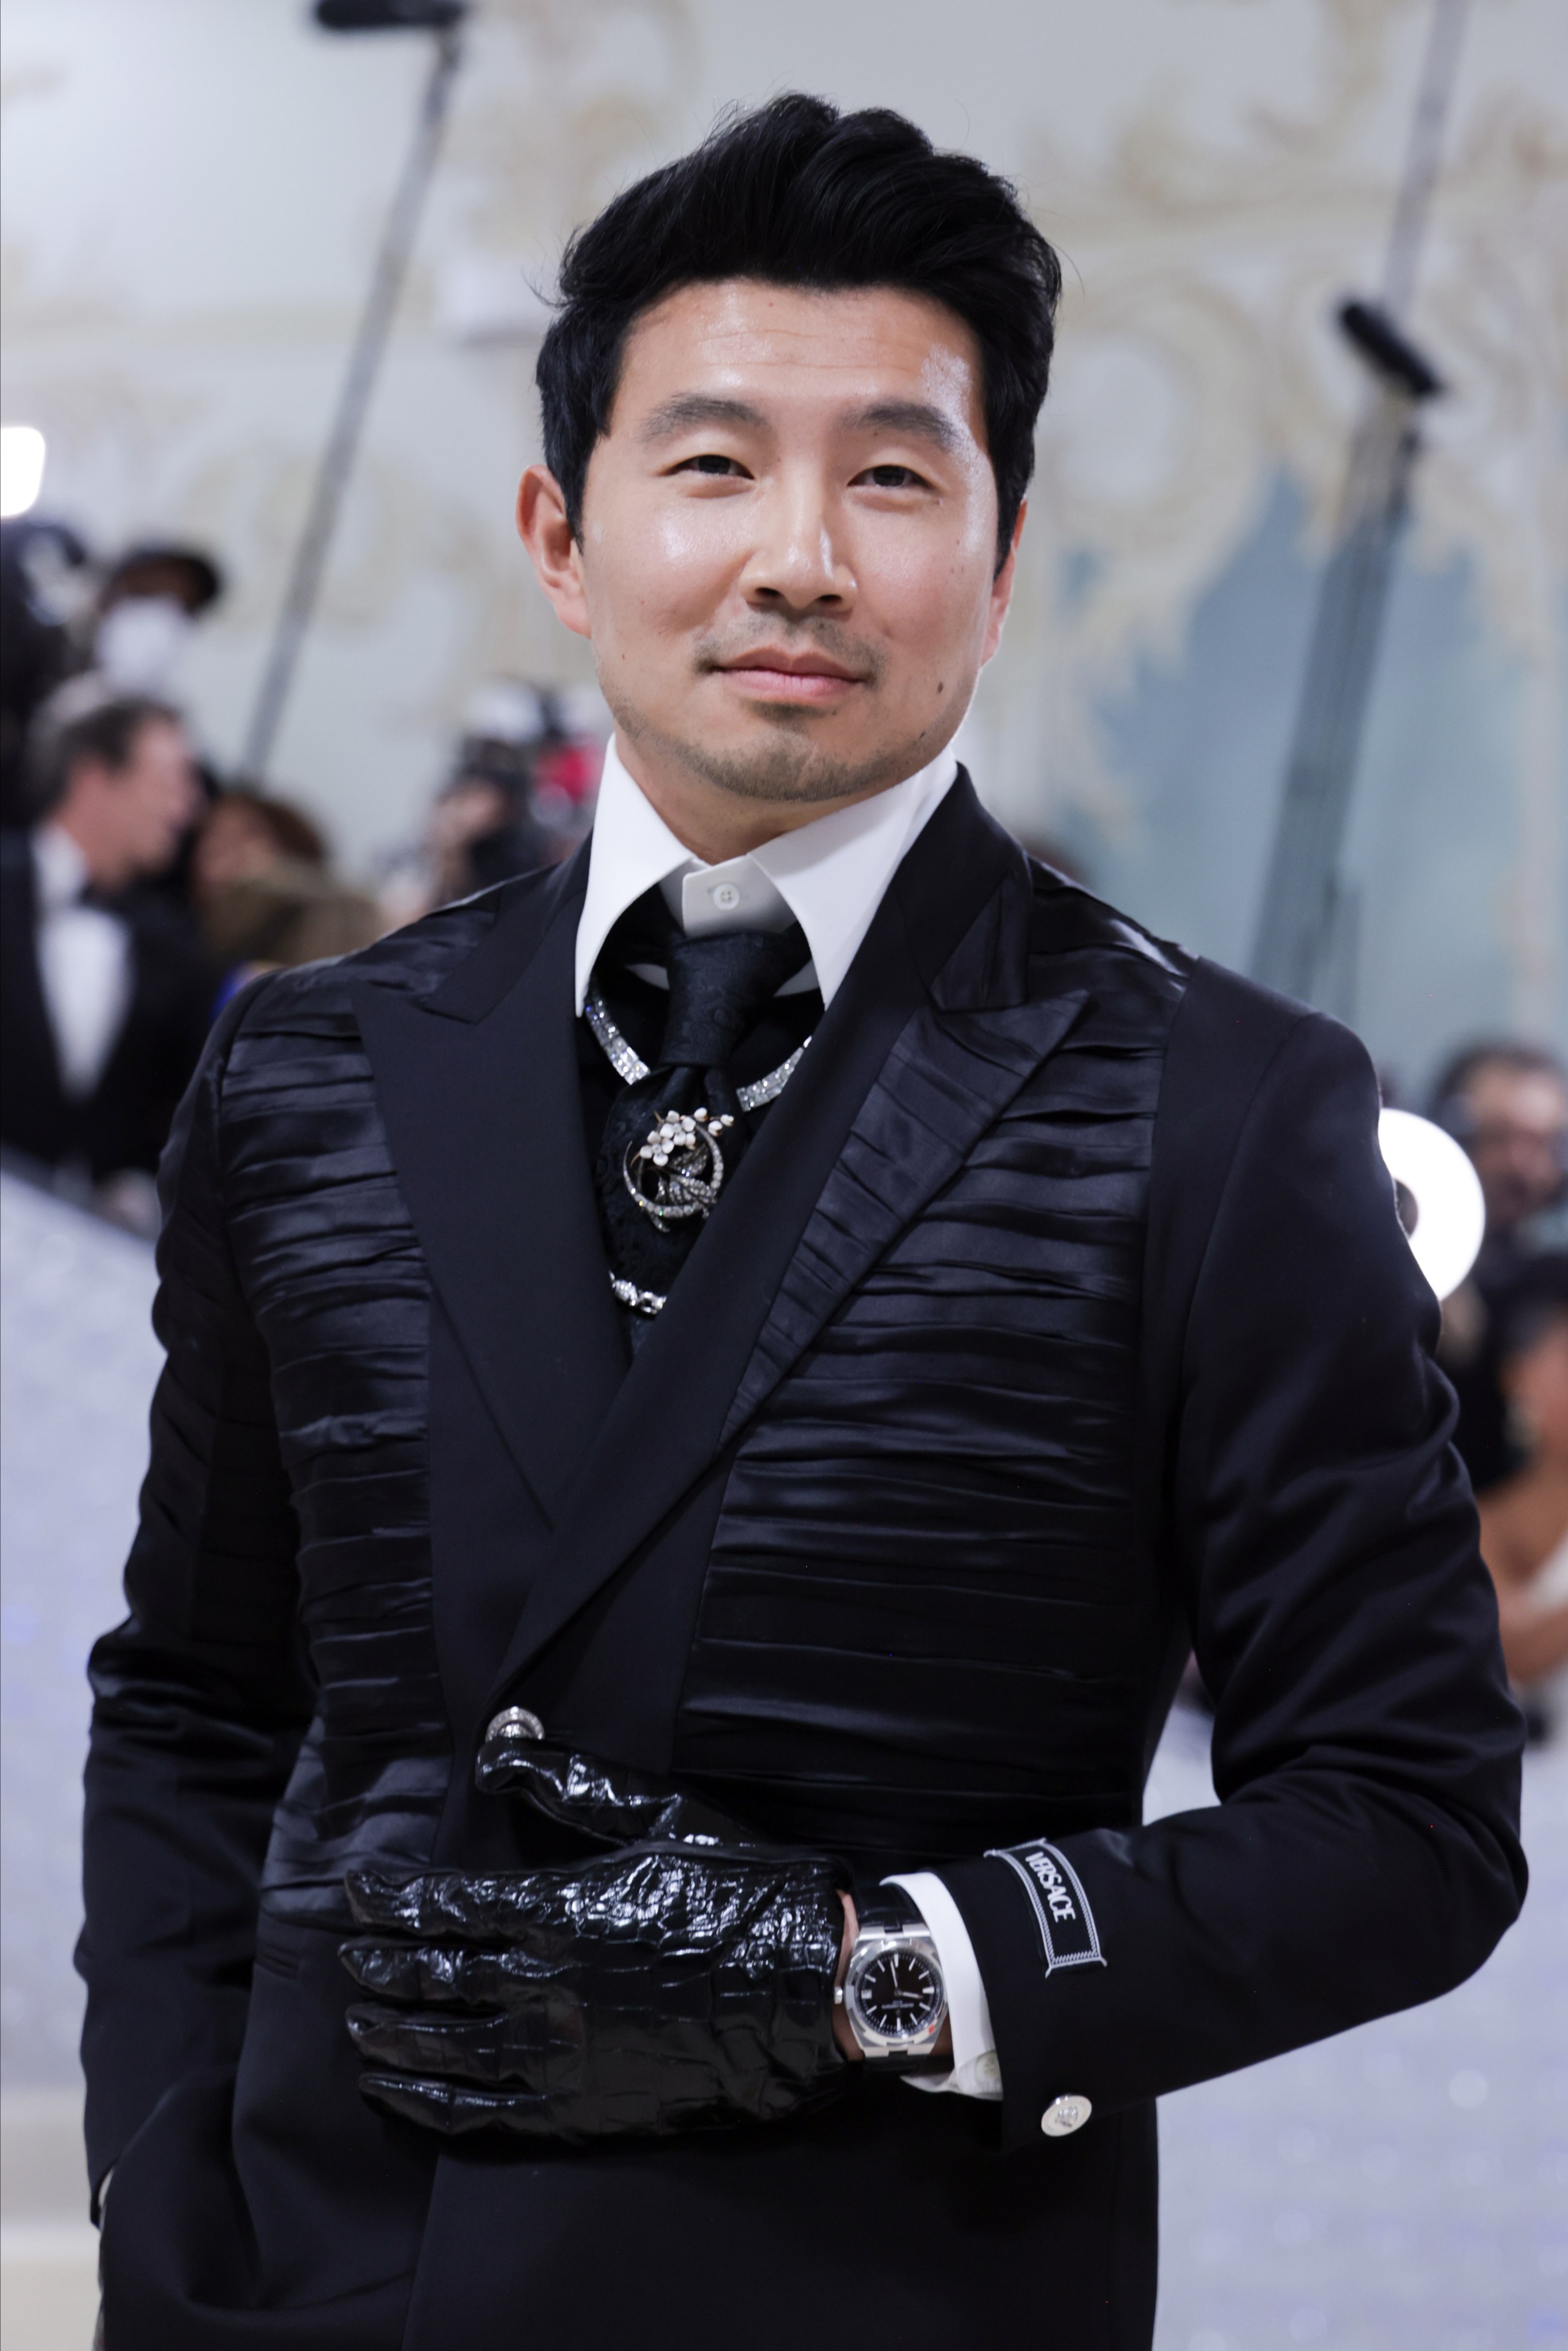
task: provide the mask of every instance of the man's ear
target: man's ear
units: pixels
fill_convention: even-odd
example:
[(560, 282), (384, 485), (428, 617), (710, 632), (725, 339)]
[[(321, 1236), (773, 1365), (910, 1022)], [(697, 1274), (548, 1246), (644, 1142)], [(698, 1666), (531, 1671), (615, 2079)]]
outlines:
[(518, 532), (531, 557), (541, 587), (565, 625), (578, 635), (589, 636), (588, 611), (581, 568), (581, 549), (573, 532), (560, 485), (547, 466), (531, 465), (523, 475), (518, 494), (516, 519)]
[(1016, 579), (1016, 560), (1027, 511), (1027, 499), (1021, 502), (1015, 520), (1006, 558), (997, 571), (992, 583), (987, 626), (981, 655), (981, 667), (992, 658), (999, 647)]

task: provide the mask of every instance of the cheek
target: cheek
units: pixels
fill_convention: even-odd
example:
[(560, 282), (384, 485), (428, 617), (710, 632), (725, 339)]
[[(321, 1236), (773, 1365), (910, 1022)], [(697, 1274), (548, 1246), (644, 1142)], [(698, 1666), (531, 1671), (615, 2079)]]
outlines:
[(864, 549), (857, 575), (866, 608), (893, 643), (924, 661), (942, 654), (951, 662), (978, 657), (988, 617), (993, 538), (968, 527), (934, 547), (927, 532), (888, 533)]
[(631, 517), (628, 524), (594, 539), (590, 587), (600, 614), (624, 643), (636, 634), (668, 636), (707, 625), (725, 598), (744, 552), (735, 517), (718, 502), (658, 507)]

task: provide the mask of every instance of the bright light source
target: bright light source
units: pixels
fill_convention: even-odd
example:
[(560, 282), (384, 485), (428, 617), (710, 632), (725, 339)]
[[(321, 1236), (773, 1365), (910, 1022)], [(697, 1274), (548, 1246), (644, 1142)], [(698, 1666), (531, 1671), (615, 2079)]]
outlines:
[(1445, 1299), (1462, 1282), (1478, 1255), (1484, 1233), (1485, 1211), (1480, 1184), (1471, 1162), (1457, 1142), (1434, 1123), (1409, 1113), (1384, 1109), (1379, 1119), (1379, 1145), (1388, 1171), (1414, 1199), (1416, 1226), (1407, 1238), (1418, 1267), (1439, 1300)]
[(0, 518), (12, 518), (26, 513), (36, 502), (41, 487), (47, 449), (43, 434), (30, 425), (0, 426)]

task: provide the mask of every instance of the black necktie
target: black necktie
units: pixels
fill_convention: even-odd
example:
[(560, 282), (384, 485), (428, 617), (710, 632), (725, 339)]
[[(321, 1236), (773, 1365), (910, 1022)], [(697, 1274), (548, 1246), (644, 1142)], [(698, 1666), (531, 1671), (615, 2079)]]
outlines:
[[(647, 1077), (620, 1090), (608, 1113), (596, 1174), (612, 1276), (643, 1297), (643, 1311), (633, 1315), (634, 1336), (645, 1335), (651, 1300), (665, 1298), (747, 1145), (756, 1113), (744, 1111), (730, 1068), (737, 1050), (782, 984), (808, 962), (809, 948), (798, 924), (776, 934), (744, 929), (689, 937), (669, 918), (659, 939), (636, 937), (617, 926), (622, 957), (662, 963), (669, 978), (669, 996), (661, 1044)], [(639, 933), (661, 913), (644, 904)]]

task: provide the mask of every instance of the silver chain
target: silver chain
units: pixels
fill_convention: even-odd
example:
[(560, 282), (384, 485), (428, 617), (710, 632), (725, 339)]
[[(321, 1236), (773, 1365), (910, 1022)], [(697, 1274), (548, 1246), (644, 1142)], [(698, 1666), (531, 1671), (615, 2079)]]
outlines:
[(665, 1295), (640, 1289), (629, 1281), (612, 1273), (609, 1278), (612, 1292), (621, 1304), (637, 1312), (650, 1317), (661, 1311), (667, 1301)]
[[(597, 986), (590, 986), (584, 1010), (590, 1030), (622, 1080), (629, 1085), (639, 1083), (651, 1073), (649, 1068), (617, 1027)], [(809, 1035), (783, 1063), (761, 1079), (736, 1088), (736, 1097), (742, 1110), (751, 1112), (773, 1101), (783, 1092), (811, 1040)]]

